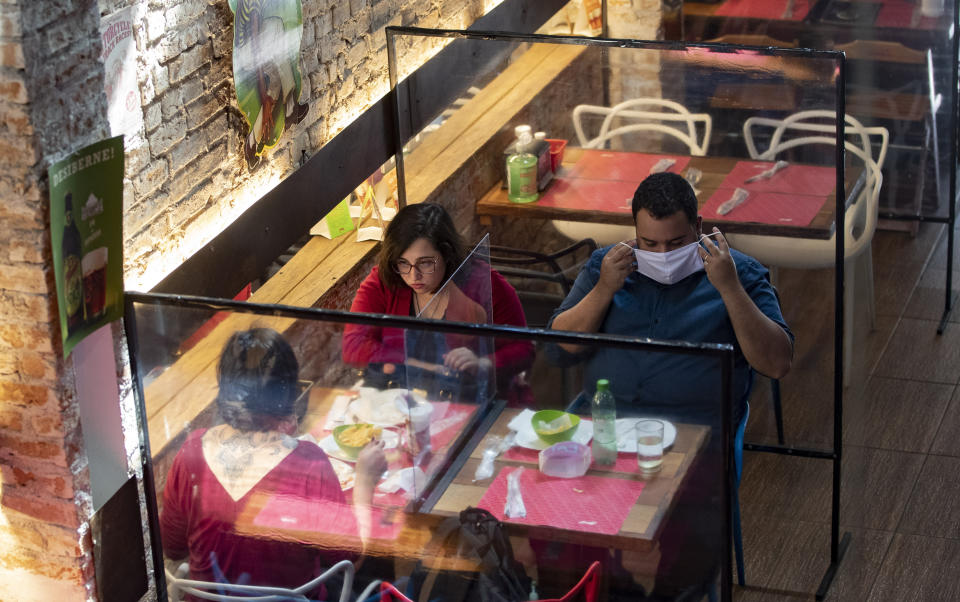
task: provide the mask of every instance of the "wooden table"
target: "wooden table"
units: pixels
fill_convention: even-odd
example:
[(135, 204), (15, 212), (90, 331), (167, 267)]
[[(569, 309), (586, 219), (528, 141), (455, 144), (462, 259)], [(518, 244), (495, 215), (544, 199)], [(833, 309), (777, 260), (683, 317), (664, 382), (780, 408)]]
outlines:
[[(490, 217), (501, 216), (516, 218), (554, 219), (630, 226), (634, 224), (630, 208), (625, 205), (621, 211), (611, 212), (563, 208), (544, 205), (537, 202), (524, 204), (512, 203), (507, 197), (506, 190), (499, 185), (489, 190), (476, 204), (476, 213), (482, 222), (490, 223)], [(725, 221), (712, 221), (705, 215), (703, 221), (704, 232), (716, 225), (722, 232), (756, 234), (806, 238), (829, 239), (835, 230), (835, 219), (836, 197), (834, 192), (826, 200), (809, 225), (801, 226)], [(697, 187), (700, 191), (698, 198), (701, 209), (736, 164), (747, 159), (727, 157), (691, 157), (687, 167), (696, 167), (704, 173)], [(846, 201), (847, 207), (855, 200), (865, 182), (864, 171), (860, 166), (847, 166), (845, 176), (847, 195)], [(580, 157), (583, 149), (568, 147), (564, 157), (564, 164), (557, 176), (562, 179)], [(555, 179), (548, 187), (554, 185)]]
[[(677, 423), (677, 436), (674, 444), (664, 455), (664, 463), (660, 472), (645, 480), (646, 484), (635, 505), (630, 511), (618, 535), (606, 535), (515, 523), (504, 521), (509, 534), (516, 536), (531, 536), (554, 541), (561, 541), (627, 550), (647, 551), (654, 547), (659, 532), (669, 512), (672, 501), (694, 458), (707, 439), (709, 427)], [(503, 411), (484, 438), (472, 451), (469, 459), (455, 477), (442, 496), (428, 512), (440, 516), (453, 516), (469, 506), (477, 506), (493, 478), (477, 483), (472, 482), (487, 439), (492, 436), (505, 436), (508, 432), (508, 422), (521, 411), (513, 408)], [(644, 480), (634, 466), (634, 472), (618, 472), (608, 469), (591, 468), (586, 474), (629, 480)], [(523, 466), (537, 470), (536, 465), (522, 461), (504, 460), (502, 456), (497, 459), (494, 478), (503, 468)]]

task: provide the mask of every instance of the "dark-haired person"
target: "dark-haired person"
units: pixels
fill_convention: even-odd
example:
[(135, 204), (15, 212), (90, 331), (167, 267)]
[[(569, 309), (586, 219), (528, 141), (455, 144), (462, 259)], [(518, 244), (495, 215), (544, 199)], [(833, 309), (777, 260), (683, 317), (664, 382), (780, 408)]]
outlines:
[[(595, 251), (551, 321), (552, 329), (617, 334), (668, 340), (731, 344), (735, 347), (733, 428), (742, 420), (755, 372), (781, 379), (791, 367), (793, 336), (785, 322), (767, 270), (754, 259), (729, 247), (719, 229), (704, 237), (695, 194), (685, 179), (670, 172), (649, 175), (637, 188), (632, 204), (637, 239)], [(585, 396), (591, 398), (597, 378), (608, 378), (617, 403), (618, 415), (660, 415), (692, 423), (719, 424), (719, 372), (716, 363), (692, 356), (626, 352), (622, 349), (600, 348), (594, 353), (568, 345), (547, 348), (553, 359), (562, 364), (585, 361)], [(714, 574), (722, 538), (715, 511), (723, 506), (715, 496), (723, 486), (716, 469), (722, 454), (717, 437), (711, 437), (686, 477), (660, 541), (662, 553), (654, 599), (679, 599), (687, 586), (700, 586)]]
[(244, 529), (265, 518), (264, 510), (283, 515), (282, 525), (294, 532), (321, 531), (332, 524), (336, 533), (358, 534), (354, 512), (369, 508), (377, 478), (387, 468), (381, 443), (369, 444), (358, 457), (352, 506), (348, 503), (326, 454), (315, 444), (293, 438), (307, 407), (294, 407), (299, 396), (297, 359), (290, 345), (275, 331), (261, 327), (234, 333), (224, 347), (218, 365), (218, 393), (216, 401), (223, 424), (191, 432), (173, 462), (165, 484), (160, 522), (164, 555), (173, 560), (188, 558), (191, 580), (297, 588), (349, 554), (319, 553), (315, 547), (274, 537), (245, 534)]
[[(487, 316), (484, 308), (454, 283), (444, 285), (465, 259), (464, 245), (448, 213), (440, 205), (425, 203), (403, 207), (388, 226), (379, 254), (378, 263), (359, 287), (350, 311), (472, 322), (526, 326), (525, 317), (516, 291), (499, 273), (491, 269), (489, 277), (493, 316)], [(381, 366), (384, 372), (391, 373), (406, 360), (403, 330), (355, 325), (346, 325), (342, 345), (345, 362), (356, 367)], [(497, 338), (493, 360), (500, 390), (514, 388), (513, 378), (532, 365), (534, 352), (532, 344), (527, 341)], [(451, 342), (438, 359), (449, 371), (476, 374), (483, 363), (492, 361), (466, 344), (460, 345), (455, 337), (447, 337)]]
[[(609, 333), (669, 340), (733, 344), (737, 352), (734, 373), (734, 425), (742, 415), (755, 371), (777, 379), (788, 373), (792, 359), (792, 335), (783, 318), (777, 297), (765, 267), (751, 257), (729, 248), (719, 229), (704, 237), (694, 192), (684, 178), (670, 172), (649, 175), (637, 188), (632, 204), (637, 239), (596, 250), (582, 269), (572, 289), (551, 320), (552, 329)], [(707, 367), (702, 361), (679, 355), (668, 357), (625, 353), (611, 348), (598, 350), (587, 362), (585, 383), (590, 397), (597, 378), (609, 378), (621, 412), (641, 405), (645, 411), (695, 418), (704, 411), (703, 379), (698, 378)], [(583, 359), (576, 348), (554, 348), (560, 363)]]

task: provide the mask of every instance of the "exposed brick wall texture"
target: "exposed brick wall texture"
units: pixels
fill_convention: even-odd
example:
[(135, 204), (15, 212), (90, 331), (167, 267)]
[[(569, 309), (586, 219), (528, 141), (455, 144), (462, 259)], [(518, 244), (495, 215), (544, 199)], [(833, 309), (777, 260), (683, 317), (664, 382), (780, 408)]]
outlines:
[(46, 168), (69, 151), (107, 136), (102, 70), (93, 59), (99, 54), (99, 15), (94, 1), (3, 0), (0, 5), (0, 232), (0, 378), (0, 600), (84, 600), (95, 596), (88, 522), (91, 510), (88, 476), (69, 362), (62, 359), (52, 270)]
[(462, 28), (500, 1), (482, 0), (318, 0), (303, 1), (303, 28), (300, 59), (304, 82), (300, 100), (310, 104), (306, 119), (286, 131), (275, 148), (266, 151), (258, 168), (251, 173), (246, 167), (242, 147), (247, 125), (237, 106), (232, 77), (233, 16), (226, 0), (185, 0), (149, 3), (138, 0), (100, 0), (102, 15), (133, 6), (136, 24), (134, 32), (144, 125), (139, 134), (126, 141), (125, 220), (125, 272), (128, 288), (147, 290), (204, 244), (271, 187), (295, 170), (304, 150), (309, 157), (388, 90), (385, 25)]

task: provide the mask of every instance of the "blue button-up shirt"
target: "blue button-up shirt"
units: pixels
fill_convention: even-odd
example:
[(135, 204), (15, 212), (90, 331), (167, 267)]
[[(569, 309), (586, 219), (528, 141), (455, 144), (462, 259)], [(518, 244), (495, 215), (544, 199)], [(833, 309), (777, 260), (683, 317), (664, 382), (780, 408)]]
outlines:
[[(617, 401), (618, 416), (655, 415), (697, 423), (719, 424), (721, 390), (719, 363), (716, 359), (676, 354), (628, 351), (621, 348), (600, 347), (575, 354), (568, 353), (556, 346), (548, 346), (547, 353), (559, 365), (569, 365), (585, 359), (584, 392), (588, 399), (592, 397), (597, 379), (606, 378)], [(753, 381), (753, 371), (740, 350), (730, 318), (720, 295), (702, 270), (672, 285), (663, 285), (635, 271), (626, 278), (622, 288), (616, 292), (598, 332), (660, 339), (704, 343), (729, 343), (735, 347), (735, 362), (732, 386), (735, 425), (742, 417)], [(754, 259), (735, 250), (731, 250), (739, 279), (748, 295), (764, 314), (783, 328), (792, 340), (793, 336), (783, 318), (775, 291), (769, 280), (767, 269)], [(579, 303), (599, 280), (602, 259), (612, 246), (595, 251), (578, 276), (573, 288), (551, 319)]]

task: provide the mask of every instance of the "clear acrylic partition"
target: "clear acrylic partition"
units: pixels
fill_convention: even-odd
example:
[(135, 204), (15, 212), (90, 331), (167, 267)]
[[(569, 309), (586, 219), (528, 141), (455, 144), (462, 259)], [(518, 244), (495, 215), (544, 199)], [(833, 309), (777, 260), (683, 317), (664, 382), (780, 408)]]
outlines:
[[(957, 57), (954, 36), (956, 32), (956, 3), (944, 0), (860, 2), (844, 0), (728, 0), (701, 2), (687, 0), (683, 5), (683, 31), (675, 39), (846, 51), (846, 111), (867, 126), (882, 126), (890, 131), (890, 149), (883, 166), (884, 183), (880, 198), (880, 212), (903, 216), (948, 217), (949, 170), (957, 168), (954, 149)], [(779, 95), (780, 102), (805, 102), (807, 91), (803, 86), (785, 85)], [(915, 222), (900, 225), (917, 227)]]
[[(287, 587), (302, 585), (342, 558), (355, 562), (354, 595), (377, 579), (393, 582), (413, 599), (462, 600), (449, 586), (452, 573), (477, 579), (477, 566), (454, 559), (453, 540), (441, 547), (445, 522), (470, 507), (484, 508), (501, 520), (515, 564), (519, 600), (528, 598), (533, 579), (541, 598), (557, 597), (571, 588), (594, 561), (600, 562), (600, 599), (717, 592), (730, 600), (730, 505), (732, 419), (743, 412), (743, 396), (730, 393), (738, 382), (730, 346), (681, 344), (617, 337), (572, 335), (505, 327), (134, 293), (128, 294), (126, 323), (147, 459), (145, 469), (155, 560), (198, 580)], [(618, 411), (611, 465), (587, 464), (594, 427), (589, 406), (572, 404), (594, 392), (564, 391), (554, 377), (529, 369), (511, 385), (527, 387), (521, 395), (500, 389), (487, 398), (455, 398), (404, 388), (382, 391), (361, 387), (361, 375), (345, 358), (344, 341), (352, 327), (374, 326), (399, 332), (477, 337), (493, 342), (495, 351), (563, 370), (579, 362), (611, 382)], [(637, 366), (664, 365), (697, 376), (697, 386), (675, 405), (648, 393), (668, 389), (669, 377), (640, 376)], [(653, 438), (642, 440), (647, 473), (640, 473), (635, 424), (640, 417), (663, 420), (662, 452)], [(357, 445), (370, 436), (382, 442), (384, 466), (369, 445), (356, 459)], [(542, 455), (550, 436), (563, 438), (569, 433), (572, 440)], [(510, 489), (516, 479), (525, 517)], [(340, 583), (330, 582), (327, 599), (335, 599)], [(533, 417), (535, 410), (555, 410), (554, 415)], [(562, 479), (555, 471), (587, 474)], [(180, 327), (200, 323), (198, 332)]]
[[(491, 337), (454, 335), (415, 329), (405, 331), (404, 341), (406, 376), (406, 387), (413, 390), (421, 390), (430, 396), (482, 403), (493, 397), (497, 381), (494, 342)], [(485, 324), (493, 324), (493, 309), (491, 292), (489, 238), (485, 236), (450, 277), (436, 292), (430, 302), (419, 311), (418, 318)]]
[[(863, 374), (866, 363), (852, 345), (844, 362), (841, 335), (849, 342), (867, 332), (866, 257), (877, 226), (879, 198), (891, 177), (879, 165), (893, 145), (893, 132), (850, 115), (845, 131), (836, 127), (844, 94), (844, 70), (851, 62), (835, 51), (731, 46), (727, 44), (675, 43), (388, 28), (393, 74), (398, 143), (407, 149), (400, 162), (399, 189), (412, 200), (424, 189), (442, 188), (450, 173), (436, 167), (444, 156), (458, 153), (477, 138), (485, 141), (465, 163), (470, 177), (441, 198), (454, 214), (473, 213), (487, 222), (493, 244), (549, 254), (579, 239), (594, 238), (601, 246), (635, 238), (631, 199), (640, 182), (653, 172), (665, 170), (684, 176), (695, 189), (704, 235), (718, 227), (733, 248), (779, 271), (780, 302), (787, 326), (796, 323), (795, 370), (785, 379), (785, 413), (815, 407), (816, 421), (791, 431), (790, 444), (825, 448), (837, 441), (834, 416), (840, 402), (835, 380)], [(505, 159), (514, 140), (514, 127), (524, 123), (565, 146), (536, 202), (513, 203), (504, 187)], [(779, 442), (768, 378), (758, 378), (748, 440), (766, 444)], [(401, 68), (408, 60), (442, 46), (442, 51), (415, 72)], [(858, 292), (841, 312), (844, 275), (851, 275), (846, 288)], [(567, 386), (578, 386), (579, 373), (569, 373)], [(837, 256), (845, 258), (842, 275), (837, 268)], [(814, 375), (799, 369), (816, 366)], [(819, 291), (814, 301), (805, 293)]]

